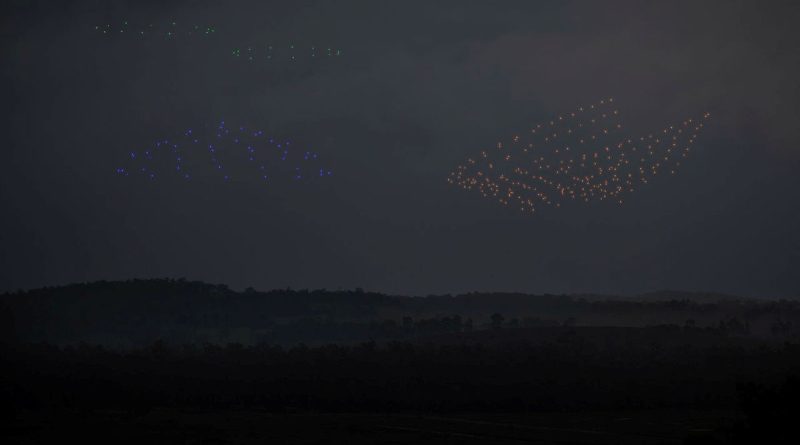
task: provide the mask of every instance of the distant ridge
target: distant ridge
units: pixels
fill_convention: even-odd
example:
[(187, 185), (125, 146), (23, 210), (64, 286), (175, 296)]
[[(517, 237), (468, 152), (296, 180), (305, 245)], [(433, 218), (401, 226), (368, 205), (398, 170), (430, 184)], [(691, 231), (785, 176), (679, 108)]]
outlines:
[(250, 288), (237, 292), (222, 284), (163, 278), (146, 280), (102, 281), (36, 289), (0, 295), (0, 338), (31, 342), (41, 341), (62, 344), (103, 344), (124, 347), (147, 344), (160, 339), (178, 344), (217, 343), (276, 343), (285, 344), (365, 341), (371, 339), (393, 340), (416, 336), (505, 328), (570, 327), (644, 327), (664, 325), (702, 327), (735, 326), (768, 336), (776, 329), (783, 332), (800, 325), (800, 301), (745, 298), (717, 293), (662, 291), (633, 296), (593, 295), (567, 295), (477, 292), (457, 295), (431, 295), (424, 297), (407, 297), (370, 292), (360, 289), (341, 291), (280, 289), (263, 292)]
[(706, 303), (726, 301), (735, 301), (758, 300), (757, 298), (751, 297), (745, 297), (736, 295), (711, 292), (697, 292), (668, 290), (661, 290), (650, 292), (637, 295), (632, 299), (644, 301), (686, 300), (701, 303)]
[(264, 295), (285, 294), (315, 294), (324, 293), (332, 295), (369, 295), (373, 297), (394, 298), (426, 298), (430, 299), (451, 298), (473, 298), (485, 296), (512, 298), (528, 297), (539, 298), (560, 298), (583, 299), (591, 301), (612, 300), (645, 301), (664, 301), (675, 300), (679, 301), (708, 302), (743, 300), (754, 300), (759, 301), (780, 299), (766, 296), (754, 297), (715, 292), (689, 291), (666, 289), (631, 295), (620, 294), (568, 293), (545, 293), (541, 294), (507, 291), (474, 291), (457, 294), (429, 294), (423, 297), (388, 294), (372, 291), (367, 291), (360, 288), (331, 290), (325, 288), (317, 289), (275, 289), (263, 291), (248, 288), (242, 291), (231, 290), (226, 284), (215, 284), (194, 280), (187, 280), (183, 278), (152, 278), (148, 279), (108, 280), (81, 282), (23, 290), (4, 291), (0, 296), (9, 296), (29, 294), (41, 295), (45, 293), (79, 289), (114, 289), (141, 290), (147, 288), (159, 287), (163, 290), (171, 288), (175, 290), (199, 290), (221, 294), (260, 294)]

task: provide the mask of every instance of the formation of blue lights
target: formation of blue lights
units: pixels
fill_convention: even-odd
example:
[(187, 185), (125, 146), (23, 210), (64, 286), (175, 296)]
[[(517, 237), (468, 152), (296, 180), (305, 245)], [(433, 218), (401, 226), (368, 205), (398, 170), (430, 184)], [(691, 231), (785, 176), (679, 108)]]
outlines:
[(116, 174), (123, 177), (142, 177), (150, 181), (172, 178), (188, 181), (199, 178), (214, 179), (224, 182), (234, 181), (270, 183), (276, 181), (298, 181), (331, 177), (334, 173), (321, 160), (318, 152), (297, 147), (293, 142), (266, 135), (263, 130), (229, 126), (222, 120), (212, 131), (188, 129), (177, 137), (170, 139), (160, 139), (145, 148), (128, 152), (124, 165), (116, 168)]

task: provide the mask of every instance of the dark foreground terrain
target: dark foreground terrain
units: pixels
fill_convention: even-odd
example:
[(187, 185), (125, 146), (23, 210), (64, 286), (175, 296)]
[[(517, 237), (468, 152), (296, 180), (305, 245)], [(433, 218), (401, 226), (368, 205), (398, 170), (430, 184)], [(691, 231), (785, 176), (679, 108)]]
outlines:
[(798, 436), (794, 423), (800, 412), (800, 342), (797, 335), (800, 307), (796, 301), (745, 300), (727, 296), (665, 293), (632, 298), (483, 294), (413, 298), (354, 292), (296, 291), (234, 292), (222, 286), (166, 280), (81, 285), (4, 295), (0, 314), (4, 319), (0, 381), (3, 411), (0, 435), (4, 443), (56, 443), (70, 439), (109, 443), (541, 443), (629, 444), (652, 443), (764, 443), (795, 443)]
[(736, 422), (736, 413), (709, 411), (638, 411), (563, 413), (489, 414), (462, 413), (447, 415), (380, 413), (328, 413), (271, 413), (259, 411), (228, 410), (222, 411), (184, 411), (162, 408), (139, 415), (117, 412), (73, 413), (45, 418), (38, 416), (31, 419), (23, 417), (4, 427), (6, 440), (16, 443), (57, 443), (68, 437), (116, 443), (235, 443), (250, 444), (263, 443), (286, 444), (336, 443), (371, 444), (376, 443), (399, 444), (523, 444), (527, 443), (614, 444), (681, 444), (693, 437), (704, 441), (712, 437), (716, 428)]

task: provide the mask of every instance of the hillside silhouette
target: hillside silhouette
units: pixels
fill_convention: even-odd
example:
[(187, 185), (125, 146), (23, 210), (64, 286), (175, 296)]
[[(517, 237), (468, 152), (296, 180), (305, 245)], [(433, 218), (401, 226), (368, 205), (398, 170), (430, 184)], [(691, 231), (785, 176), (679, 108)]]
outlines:
[(405, 339), (429, 335), (487, 330), (493, 327), (522, 328), (566, 326), (597, 326), (640, 327), (670, 325), (710, 328), (762, 338), (795, 338), (800, 332), (800, 302), (747, 299), (716, 294), (664, 292), (636, 297), (547, 295), (532, 295), (513, 293), (476, 293), (419, 297), (393, 296), (360, 290), (346, 291), (309, 290), (233, 291), (226, 286), (183, 280), (155, 279), (114, 282), (98, 282), (17, 292), (0, 296), (4, 337), (29, 342), (45, 342), (61, 345), (88, 343), (114, 347), (142, 347), (158, 340), (173, 344), (236, 343), (251, 345), (266, 343), (289, 345), (298, 343), (317, 344)]

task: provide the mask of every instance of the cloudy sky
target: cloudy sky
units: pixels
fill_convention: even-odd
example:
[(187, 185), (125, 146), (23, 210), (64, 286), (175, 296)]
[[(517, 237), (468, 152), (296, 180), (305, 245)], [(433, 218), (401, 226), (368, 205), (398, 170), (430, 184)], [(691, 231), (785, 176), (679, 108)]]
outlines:
[[(635, 294), (665, 288), (769, 296), (797, 296), (800, 291), (800, 164), (798, 14), (792, 2), (732, 1), (445, 1), (33, 2), (18, 0), (0, 6), (2, 132), (0, 156), (0, 291), (103, 279), (184, 277), (244, 288), (354, 288), (418, 295), (479, 290), (567, 293), (582, 292)], [(632, 134), (645, 133), (708, 111), (712, 117), (680, 174), (642, 186), (620, 206), (606, 202), (542, 209), (531, 216), (447, 184), (448, 173), (463, 160), (551, 116), (612, 96)], [(260, 129), (318, 152), (336, 174), (321, 181), (151, 181), (114, 174), (130, 152), (191, 128), (210, 128), (220, 120)], [(342, 56), (295, 63), (248, 63), (232, 56), (232, 50), (268, 44), (340, 48)], [(215, 35), (174, 38), (107, 36), (94, 27), (128, 23), (212, 25)]]

